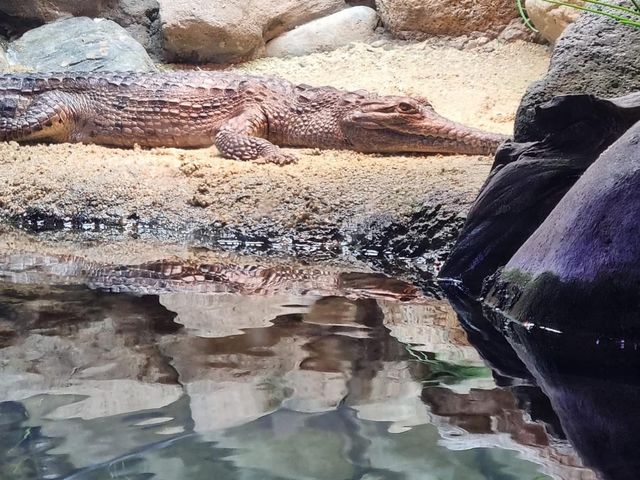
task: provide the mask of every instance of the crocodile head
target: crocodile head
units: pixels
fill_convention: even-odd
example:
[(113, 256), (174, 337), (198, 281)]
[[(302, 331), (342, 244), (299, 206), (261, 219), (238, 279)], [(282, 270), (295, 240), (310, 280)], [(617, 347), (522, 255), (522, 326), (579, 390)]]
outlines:
[(503, 135), (491, 133), (465, 126), (447, 119), (437, 113), (426, 99), (395, 96), (383, 96), (364, 99), (359, 102), (342, 118), (341, 125), (344, 134), (352, 149), (364, 152), (408, 152), (474, 154), (491, 155), (497, 148), (507, 137)]

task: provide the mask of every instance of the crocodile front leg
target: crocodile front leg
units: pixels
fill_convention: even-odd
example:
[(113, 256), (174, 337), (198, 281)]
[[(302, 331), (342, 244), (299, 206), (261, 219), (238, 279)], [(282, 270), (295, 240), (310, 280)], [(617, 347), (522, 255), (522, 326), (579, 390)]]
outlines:
[(215, 138), (215, 145), (223, 156), (233, 159), (258, 163), (272, 163), (280, 165), (284, 165), (298, 162), (297, 158), (284, 152), (277, 146), (262, 137), (266, 136), (268, 129), (268, 122), (264, 113), (259, 109), (253, 109), (244, 112), (228, 120), (220, 129)]
[(33, 98), (23, 96), (19, 94), (0, 99), (0, 141), (24, 141), (47, 140), (59, 142), (70, 141), (74, 116), (71, 106), (74, 100), (71, 94), (55, 91), (49, 91), (37, 95)]

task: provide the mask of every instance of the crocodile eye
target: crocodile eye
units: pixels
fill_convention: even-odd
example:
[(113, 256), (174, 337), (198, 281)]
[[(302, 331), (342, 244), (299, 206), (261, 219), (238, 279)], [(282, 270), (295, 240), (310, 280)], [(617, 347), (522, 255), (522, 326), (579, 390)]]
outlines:
[(414, 104), (407, 102), (400, 102), (397, 107), (397, 110), (402, 113), (416, 113), (419, 111), (418, 110)]

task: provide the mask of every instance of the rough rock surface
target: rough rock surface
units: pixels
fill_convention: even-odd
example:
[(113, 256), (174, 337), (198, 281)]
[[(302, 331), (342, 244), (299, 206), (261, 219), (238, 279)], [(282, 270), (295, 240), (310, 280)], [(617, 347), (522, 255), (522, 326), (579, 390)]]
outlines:
[(531, 84), (519, 107), (515, 125), (515, 140), (521, 142), (536, 140), (542, 137), (543, 133), (537, 129), (533, 120), (536, 107), (549, 100), (556, 95), (574, 93), (589, 93), (607, 98), (624, 95), (640, 89), (640, 65), (637, 61), (640, 56), (640, 30), (617, 23), (613, 20), (591, 14), (584, 14), (575, 23), (571, 25), (559, 40), (554, 50), (549, 71), (544, 78)]
[(547, 2), (543, 0), (525, 0), (525, 5), (526, 11), (531, 21), (542, 36), (551, 43), (555, 43), (566, 28), (578, 18), (581, 12), (573, 8), (558, 5)]
[(316, 20), (312, 21), (283, 34), (268, 43), (266, 49), (266, 56), (293, 56), (333, 50), (352, 42), (371, 40), (374, 36), (374, 32), (379, 20), (376, 11), (366, 6), (356, 6)]
[(441, 272), (441, 277), (462, 280), (466, 289), (478, 296), (484, 279), (506, 264), (522, 245), (547, 217), (561, 199), (599, 155), (640, 119), (639, 96), (635, 94), (612, 101), (599, 99), (589, 95), (577, 95), (558, 97), (538, 110), (534, 119), (536, 125), (544, 134), (544, 141), (521, 143), (506, 143), (499, 149), (490, 175), (469, 213), (467, 220), (453, 250)]
[(514, 255), (494, 282), (488, 300), (519, 321), (527, 321), (567, 333), (570, 339), (573, 332), (607, 338), (637, 336), (640, 332), (637, 314), (640, 304), (638, 289), (640, 282), (640, 243), (635, 241), (640, 234), (640, 226), (636, 214), (640, 200), (640, 123), (636, 123), (591, 166), (562, 199), (542, 224)]
[(2, 0), (0, 3), (0, 12), (18, 18), (37, 20), (43, 22), (50, 22), (62, 18), (72, 16), (84, 16), (97, 17), (109, 5), (115, 3), (113, 0), (96, 0), (88, 1), (66, 0), (24, 0), (20, 1)]
[(14, 68), (32, 71), (95, 71), (99, 70), (134, 71), (149, 71), (157, 68), (143, 47), (137, 42), (119, 25), (109, 20), (76, 17), (57, 21), (29, 31), (18, 40), (10, 44), (7, 54), (10, 63)]
[(519, 17), (512, 20), (506, 26), (500, 33), (497, 38), (506, 42), (511, 42), (519, 40), (537, 43), (544, 43), (544, 39), (540, 34), (535, 32), (525, 25), (522, 19)]
[(532, 276), (537, 276), (549, 271), (564, 281), (576, 280), (593, 281), (603, 273), (615, 273), (640, 281), (640, 243), (633, 240), (640, 237), (640, 226), (636, 214), (640, 200), (640, 152), (637, 147), (640, 142), (640, 123), (637, 123), (594, 163), (560, 202), (541, 226), (516, 253), (506, 266), (506, 270), (516, 269)]
[(6, 54), (6, 47), (4, 42), (0, 39), (0, 73), (8, 70), (9, 68), (9, 63)]
[(512, 0), (462, 0), (454, 2), (447, 0), (377, 0), (377, 6), (384, 25), (395, 35), (405, 38), (422, 38), (434, 35), (448, 35), (455, 36), (467, 34), (474, 32), (481, 32), (491, 37), (496, 37), (518, 14), (515, 4)]
[(84, 16), (95, 18), (106, 18), (115, 22), (122, 26), (151, 53), (157, 56), (161, 53), (158, 12), (159, 8), (157, 0), (101, 0), (87, 1), (65, 0), (27, 0), (18, 2), (7, 0), (2, 0), (0, 4), (0, 12), (13, 18), (11, 23), (16, 24), (18, 32), (29, 25), (33, 27), (64, 18)]
[(253, 0), (228, 0), (224, 2), (211, 2), (207, 0), (194, 0), (188, 3), (178, 0), (160, 0), (160, 15), (166, 55), (169, 61), (199, 63), (224, 63), (237, 62), (259, 56), (264, 52), (265, 43), (280, 34), (297, 26), (337, 11), (346, 6), (344, 0), (311, 0), (299, 1), (293, 0), (275, 1)]

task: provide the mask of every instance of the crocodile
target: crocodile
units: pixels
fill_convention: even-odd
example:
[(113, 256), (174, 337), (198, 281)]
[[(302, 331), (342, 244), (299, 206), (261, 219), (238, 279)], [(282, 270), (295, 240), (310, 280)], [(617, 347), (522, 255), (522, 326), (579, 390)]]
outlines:
[(363, 91), (345, 91), (334, 88), (296, 85), (278, 77), (265, 77), (223, 72), (197, 71), (171, 71), (156, 73), (114, 72), (80, 73), (14, 74), (0, 75), (0, 141), (35, 142), (79, 142), (121, 147), (161, 147), (200, 148), (215, 145), (223, 157), (261, 163), (289, 164), (296, 161), (296, 157), (279, 147), (302, 147), (328, 149), (346, 149), (371, 153), (443, 153), (490, 155), (508, 137), (465, 126), (440, 116), (426, 99), (418, 97), (385, 96)]

